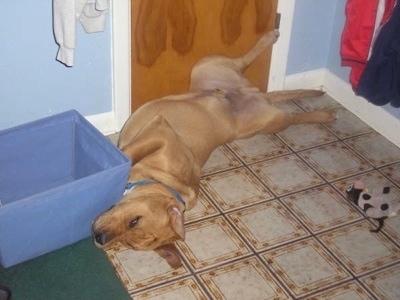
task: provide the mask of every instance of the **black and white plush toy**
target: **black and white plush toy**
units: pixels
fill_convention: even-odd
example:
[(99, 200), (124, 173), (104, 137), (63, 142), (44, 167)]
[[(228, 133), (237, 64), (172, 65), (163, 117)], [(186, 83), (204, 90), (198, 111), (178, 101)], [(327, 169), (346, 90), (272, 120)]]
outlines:
[(378, 228), (370, 231), (376, 233), (383, 229), (385, 219), (396, 216), (400, 209), (400, 205), (395, 205), (385, 196), (390, 193), (390, 187), (385, 187), (378, 191), (375, 189), (371, 192), (365, 188), (363, 182), (357, 181), (352, 185), (348, 187), (346, 191), (348, 199), (361, 208), (367, 216), (380, 222)]

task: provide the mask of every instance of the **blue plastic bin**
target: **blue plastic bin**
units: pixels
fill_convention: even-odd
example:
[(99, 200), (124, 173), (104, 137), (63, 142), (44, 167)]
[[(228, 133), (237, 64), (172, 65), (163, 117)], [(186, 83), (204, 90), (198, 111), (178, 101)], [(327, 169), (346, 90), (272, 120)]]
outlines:
[(0, 132), (0, 264), (5, 268), (52, 251), (81, 240), (91, 234), (91, 223), (98, 214), (107, 209), (121, 198), (129, 171), (131, 163), (129, 159), (94, 127), (76, 111), (73, 110), (6, 130)]

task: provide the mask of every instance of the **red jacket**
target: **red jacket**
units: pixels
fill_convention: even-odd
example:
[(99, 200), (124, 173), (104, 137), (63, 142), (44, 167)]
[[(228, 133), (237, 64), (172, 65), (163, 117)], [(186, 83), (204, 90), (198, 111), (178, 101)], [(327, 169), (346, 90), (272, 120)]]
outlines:
[(390, 16), (396, 1), (397, 0), (348, 0), (345, 9), (346, 20), (342, 34), (341, 39), (340, 53), (342, 66), (347, 66), (352, 68), (350, 72), (350, 82), (354, 90), (356, 90), (358, 85), (359, 80), (364, 70), (369, 57), (370, 49), (372, 45), (373, 38), (376, 31), (375, 25), (377, 20), (377, 14), (379, 1), (384, 1), (384, 13), (380, 22), (380, 25), (386, 23)]

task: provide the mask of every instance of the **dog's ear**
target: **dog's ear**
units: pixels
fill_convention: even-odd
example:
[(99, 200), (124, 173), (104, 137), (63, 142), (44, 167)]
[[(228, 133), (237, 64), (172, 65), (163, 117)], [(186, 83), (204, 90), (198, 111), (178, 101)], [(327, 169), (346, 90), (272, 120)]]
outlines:
[(157, 252), (156, 253), (166, 260), (169, 265), (174, 269), (176, 269), (182, 266), (180, 255), (174, 244), (169, 244), (161, 246), (153, 251)]
[(177, 206), (172, 207), (168, 209), (168, 214), (170, 218), (170, 223), (173, 229), (182, 241), (183, 240), (185, 239), (184, 221), (184, 217)]

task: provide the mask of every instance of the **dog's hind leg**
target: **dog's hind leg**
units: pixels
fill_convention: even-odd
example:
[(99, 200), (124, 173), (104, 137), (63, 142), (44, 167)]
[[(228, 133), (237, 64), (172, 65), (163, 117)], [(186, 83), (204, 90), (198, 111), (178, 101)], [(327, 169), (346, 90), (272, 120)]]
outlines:
[(244, 72), (250, 64), (270, 46), (274, 44), (278, 39), (279, 35), (279, 31), (277, 30), (273, 30), (263, 35), (257, 42), (247, 53), (240, 57), (232, 59), (232, 62), (243, 72)]
[(291, 124), (289, 125), (303, 124), (324, 123), (328, 123), (333, 121), (337, 118), (337, 114), (335, 111), (329, 110), (314, 110), (316, 111), (307, 112), (295, 113), (291, 113)]
[(276, 133), (286, 129), (287, 128), (292, 125), (307, 124), (324, 123), (328, 123), (333, 122), (336, 118), (336, 112), (328, 110), (324, 110), (315, 110), (310, 112), (292, 113), (288, 113), (281, 111), (277, 114), (273, 120), (269, 122), (263, 131), (265, 133)]
[(189, 90), (191, 91), (220, 89), (231, 90), (244, 88), (254, 91), (258, 91), (258, 89), (252, 86), (248, 80), (242, 74), (245, 70), (259, 55), (276, 41), (280, 35), (278, 29), (267, 33), (262, 36), (255, 45), (255, 46), (242, 56), (234, 58), (218, 55), (210, 55), (203, 58), (196, 63), (192, 69), (191, 74), (191, 81)]
[(299, 89), (295, 90), (279, 91), (268, 92), (263, 94), (263, 96), (270, 104), (274, 103), (291, 100), (297, 100), (303, 98), (309, 98), (321, 96), (325, 94), (325, 92), (324, 91), (316, 90)]
[(282, 131), (292, 125), (306, 124), (323, 123), (328, 123), (334, 121), (336, 118), (336, 112), (327, 110), (317, 110), (310, 112), (289, 113), (276, 109), (274, 117), (268, 118), (264, 124), (262, 130), (261, 128), (255, 132), (253, 130), (252, 134), (260, 132), (269, 134), (272, 133), (277, 133)]
[(235, 137), (239, 139), (251, 137), (258, 133), (264, 133), (266, 134), (277, 133), (284, 130), (292, 125), (322, 123), (328, 123), (334, 121), (337, 116), (336, 112), (332, 110), (316, 110), (308, 112), (288, 112), (262, 101), (260, 102), (251, 100), (248, 102), (237, 102), (244, 106), (238, 106), (235, 111), (237, 118), (236, 123), (237, 129)]

